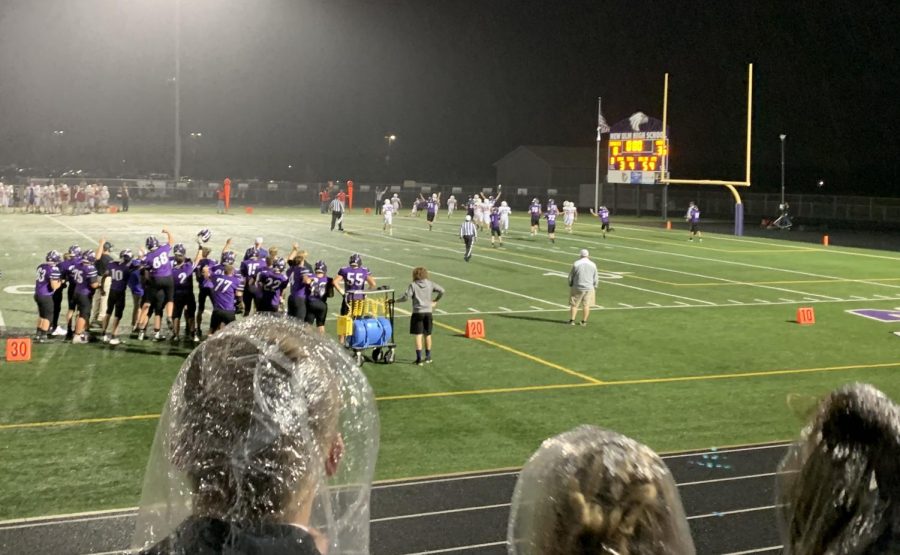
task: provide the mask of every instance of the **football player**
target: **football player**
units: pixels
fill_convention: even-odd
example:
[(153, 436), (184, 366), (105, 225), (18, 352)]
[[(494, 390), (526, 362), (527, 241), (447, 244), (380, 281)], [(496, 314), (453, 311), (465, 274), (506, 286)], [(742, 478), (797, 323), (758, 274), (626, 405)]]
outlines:
[(143, 264), (149, 272), (149, 298), (154, 309), (154, 332), (153, 341), (161, 340), (160, 330), (162, 322), (162, 316), (164, 312), (169, 328), (173, 327), (172, 317), (174, 306), (174, 282), (171, 255), (174, 238), (167, 228), (163, 228), (162, 232), (167, 236), (167, 244), (161, 244), (155, 236), (146, 237), (145, 245), (148, 251), (143, 258)]
[(610, 225), (610, 212), (607, 207), (603, 206), (599, 206), (596, 212), (591, 208), (591, 214), (599, 218), (601, 222), (601, 228), (602, 236), (605, 240), (607, 232), (611, 230)]
[(702, 242), (702, 236), (700, 230), (700, 209), (692, 200), (685, 216), (685, 221), (690, 223), (690, 230), (689, 241), (693, 242), (695, 236), (699, 240), (697, 241)]
[(552, 200), (548, 204), (548, 209), (544, 217), (547, 219), (547, 226), (548, 236), (551, 242), (551, 243), (555, 243), (555, 235), (556, 219), (558, 215), (558, 209)]
[(564, 223), (566, 231), (571, 234), (573, 230), (574, 223), (577, 218), (577, 210), (575, 206), (574, 202), (568, 201), (564, 201), (563, 206)]
[[(66, 318), (66, 339), (72, 339), (72, 320), (75, 314), (75, 303), (74, 299), (75, 287), (74, 277), (69, 271), (74, 267), (80, 265), (82, 254), (81, 248), (77, 245), (71, 245), (66, 254), (63, 255), (63, 260), (58, 266), (63, 284), (60, 288), (66, 288), (67, 309)], [(54, 335), (63, 335), (55, 330)]]
[(320, 261), (315, 262), (314, 271), (314, 275), (307, 282), (305, 296), (307, 303), (305, 321), (309, 325), (315, 324), (319, 332), (325, 334), (325, 324), (328, 310), (327, 305), (327, 299), (333, 295), (333, 280), (327, 276), (327, 267), (324, 261)]
[(233, 252), (228, 252), (223, 255), (223, 262), (220, 274), (214, 275), (209, 266), (203, 267), (202, 274), (204, 279), (203, 286), (209, 289), (213, 307), (213, 312), (211, 317), (209, 335), (213, 334), (235, 320), (236, 311), (240, 306), (243, 293), (244, 283), (240, 275), (236, 275), (234, 266), (235, 258)]
[(490, 217), (491, 246), (496, 248), (498, 245), (495, 244), (495, 238), (499, 240), (499, 246), (503, 247), (503, 243), (501, 225), (501, 216), (498, 208), (494, 207), (491, 212)]
[(429, 232), (433, 230), (433, 223), (440, 205), (440, 193), (434, 193), (426, 202), (426, 213)]
[(536, 236), (539, 229), (539, 225), (542, 213), (541, 206), (537, 198), (533, 198), (533, 199), (529, 207), (529, 211), (531, 226), (531, 236), (534, 237)]
[(454, 195), (451, 194), (447, 201), (447, 218), (449, 219), (453, 214), (456, 208), (457, 202)]
[(289, 280), (286, 274), (287, 264), (283, 258), (279, 257), (267, 260), (267, 267), (258, 272), (256, 278), (257, 287), (259, 291), (259, 296), (257, 299), (257, 312), (282, 312), (282, 296), (289, 283)]
[(86, 251), (79, 264), (70, 268), (69, 272), (74, 278), (74, 299), (78, 314), (72, 341), (74, 345), (88, 343), (87, 329), (91, 314), (92, 298), (99, 285), (99, 277), (95, 267), (96, 255), (95, 251)]
[(40, 264), (36, 270), (34, 299), (38, 309), (38, 316), (35, 340), (40, 343), (44, 343), (49, 334), (50, 322), (53, 315), (54, 305), (53, 297), (55, 292), (61, 285), (60, 271), (56, 265), (62, 261), (62, 254), (52, 249), (45, 257), (45, 263)]
[(394, 215), (394, 206), (386, 199), (382, 208), (383, 222), (383, 231), (387, 232), (389, 236), (392, 236), (392, 223)]
[(508, 233), (509, 225), (509, 220), (511, 212), (511, 209), (506, 201), (501, 201), (500, 206), (498, 210), (500, 217), (501, 225), (501, 229), (503, 233)]
[(256, 277), (259, 272), (267, 267), (266, 259), (262, 257), (259, 248), (254, 245), (245, 251), (244, 258), (240, 266), (240, 275), (244, 278), (245, 289), (249, 294), (245, 300), (243, 313), (244, 317), (248, 316), (251, 311), (251, 304), (256, 305), (259, 298), (259, 292), (256, 286)]
[[(103, 317), (102, 325), (103, 341), (112, 345), (117, 345), (121, 343), (119, 336), (119, 325), (125, 309), (127, 289), (134, 269), (131, 265), (133, 258), (131, 249), (124, 249), (119, 254), (119, 259), (111, 262), (106, 266), (105, 277), (109, 277), (109, 291), (105, 315)], [(108, 333), (111, 316), (113, 320), (111, 334)]]
[[(341, 268), (333, 279), (333, 286), (343, 297), (340, 315), (346, 315), (351, 312), (351, 303), (355, 309), (358, 302), (360, 307), (365, 296), (354, 292), (364, 290), (367, 284), (372, 289), (376, 288), (376, 283), (368, 268), (363, 267), (360, 254), (354, 253), (349, 258), (348, 266)], [(340, 335), (338, 339), (340, 343), (344, 344), (344, 336)]]
[(195, 343), (199, 342), (199, 337), (195, 329), (196, 299), (193, 288), (194, 266), (199, 263), (202, 256), (202, 249), (199, 248), (194, 260), (188, 259), (186, 255), (186, 249), (184, 245), (179, 243), (174, 245), (172, 251), (174, 255), (173, 275), (174, 279), (173, 322), (173, 332), (171, 340), (175, 342), (179, 340), (181, 318), (183, 313), (186, 321), (186, 332), (185, 337), (191, 337)]

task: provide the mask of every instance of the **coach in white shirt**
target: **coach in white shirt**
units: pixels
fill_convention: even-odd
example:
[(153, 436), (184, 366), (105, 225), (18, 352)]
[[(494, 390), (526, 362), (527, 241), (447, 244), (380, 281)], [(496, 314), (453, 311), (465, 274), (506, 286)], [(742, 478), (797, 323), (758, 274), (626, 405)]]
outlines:
[(568, 323), (575, 326), (575, 316), (579, 307), (583, 307), (582, 326), (587, 324), (591, 306), (595, 304), (595, 290), (598, 284), (599, 278), (596, 264), (589, 259), (589, 253), (587, 249), (581, 249), (579, 258), (573, 265), (570, 271), (568, 280), (570, 288), (570, 318)]

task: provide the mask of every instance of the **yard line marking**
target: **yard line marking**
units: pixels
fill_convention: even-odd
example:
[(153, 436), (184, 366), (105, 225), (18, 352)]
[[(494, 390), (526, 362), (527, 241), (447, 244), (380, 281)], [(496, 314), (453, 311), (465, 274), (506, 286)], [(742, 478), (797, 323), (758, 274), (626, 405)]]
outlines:
[(766, 300), (756, 298), (756, 299), (753, 300), (760, 303), (767, 304), (771, 302)]
[(816, 299), (808, 297), (804, 297), (803, 300), (814, 302), (818, 299)]
[(854, 295), (849, 298), (856, 300), (869, 300), (865, 297), (860, 296)]
[(783, 298), (779, 298), (779, 300), (784, 301), (788, 303), (794, 303), (799, 302), (792, 299)]
[(662, 306), (661, 305), (651, 302), (646, 303), (651, 306), (658, 307)]
[(742, 551), (736, 552), (731, 552), (722, 555), (749, 555), (774, 551), (781, 553), (784, 545), (776, 545), (778, 546), (773, 546)]
[(438, 313), (443, 315), (444, 314), (448, 314), (448, 312), (442, 309), (439, 309), (435, 308), (434, 311)]
[(752, 512), (756, 512), (766, 510), (771, 510), (779, 507), (783, 505), (768, 505), (770, 506), (765, 506), (733, 510), (729, 511), (715, 512), (685, 517), (687, 520), (702, 519), (713, 517), (719, 517)]
[(508, 307), (499, 306), (498, 308), (502, 311), (507, 312), (511, 312), (511, 309), (507, 308)]
[[(561, 304), (493, 286), (468, 280), (447, 274), (431, 271), (431, 274), (462, 282), (471, 285), (481, 287), (543, 303), (557, 307), (561, 307), (565, 308), (567, 306)], [(318, 245), (334, 250), (353, 253), (356, 252), (361, 252), (372, 259), (392, 264), (411, 269), (415, 268), (413, 266), (394, 261), (389, 259), (376, 256), (366, 251), (352, 250), (321, 242), (306, 239), (307, 243)], [(291, 237), (290, 235), (278, 233), (277, 235), (285, 237)]]
[[(648, 289), (638, 287), (609, 280), (604, 282), (617, 286), (634, 289), (649, 293), (677, 298), (703, 304), (714, 305), (715, 303), (689, 297)], [(546, 268), (505, 259), (482, 255), (481, 258), (514, 265), (525, 267), (555, 274), (559, 274), (561, 272)], [(524, 247), (538, 249), (544, 251), (557, 253), (558, 251), (541, 247), (521, 245)], [(525, 254), (510, 252), (517, 256), (534, 259), (535, 257)], [(452, 249), (442, 247), (443, 250), (456, 251)], [(569, 264), (556, 261), (553, 261), (559, 264)], [(439, 231), (438, 233), (447, 234), (449, 233)], [(707, 277), (698, 275), (694, 274), (699, 277)], [(539, 260), (546, 262), (543, 258)], [(724, 278), (713, 278), (716, 279), (726, 279)], [(560, 307), (566, 305), (556, 305)]]
[[(590, 387), (602, 387), (719, 380), (802, 374), (824, 372), (892, 368), (900, 367), (900, 361), (895, 362), (849, 365), (826, 367), (757, 371), (726, 374), (696, 375), (611, 381), (601, 381), (585, 376), (591, 382), (486, 389), (423, 393), (376, 397), (376, 401), (384, 402), (388, 401), (460, 396), (541, 391)], [(7, 424), (0, 426), (0, 430), (50, 427), (159, 418), (159, 414), (73, 420), (30, 423)], [(520, 353), (527, 358), (549, 365), (554, 364), (525, 353)], [(485, 339), (476, 339), (504, 349), (515, 350)], [(461, 333), (461, 330), (435, 322), (435, 324)], [(698, 453), (684, 454), (689, 457)], [(554, 365), (558, 370), (564, 368)]]
[(742, 301), (732, 300), (734, 299), (728, 299), (728, 302), (736, 304), (743, 304)]
[(875, 294), (872, 296), (881, 299), (892, 299), (892, 297), (887, 296), (879, 294)]
[(62, 426), (103, 423), (157, 419), (160, 414), (145, 414), (137, 415), (112, 417), (92, 418), (67, 420), (53, 421), (46, 421), (26, 423), (4, 424), (0, 425), (0, 430), (7, 430), (50, 427), (55, 426)]
[[(600, 380), (557, 364), (519, 350), (501, 343), (491, 340), (483, 338), (476, 338), (476, 340), (498, 348), (535, 362), (561, 371), (584, 380), (593, 384), (602, 384)], [(435, 325), (462, 335), (464, 331), (441, 322), (434, 322)]]
[(480, 312), (477, 309), (470, 307), (467, 309), (471, 312), (476, 313)]
[(88, 240), (95, 243), (98, 239), (90, 236), (75, 228), (69, 225), (62, 221), (53, 218), (48, 215), (44, 215), (44, 217), (80, 235)]
[(542, 311), (545, 310), (539, 307), (536, 307), (532, 305), (531, 304), (531, 308), (537, 311)]
[(429, 555), (462, 551), (498, 546), (507, 544), (506, 540), (502, 541), (468, 545), (448, 548), (424, 551), (406, 554), (402, 555)]
[(388, 517), (375, 518), (370, 520), (371, 523), (387, 522), (400, 520), (425, 517), (474, 511), (495, 509), (500, 508), (509, 507), (512, 503), (503, 503), (490, 505), (466, 507), (453, 509), (449, 509), (412, 514), (392, 516)]
[(633, 308), (633, 306), (625, 303), (617, 303), (621, 306), (628, 308)]
[(682, 306), (689, 306), (689, 305), (680, 301), (674, 301), (674, 304)]

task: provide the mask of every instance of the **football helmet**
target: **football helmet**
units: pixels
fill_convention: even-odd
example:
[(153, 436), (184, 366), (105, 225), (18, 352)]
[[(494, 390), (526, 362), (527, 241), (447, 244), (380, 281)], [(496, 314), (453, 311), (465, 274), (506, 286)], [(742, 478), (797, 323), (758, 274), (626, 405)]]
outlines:
[(324, 274), (327, 274), (327, 266), (325, 262), (321, 260), (315, 262), (314, 268), (314, 272), (318, 273), (320, 272)]
[(222, 254), (221, 259), (221, 263), (227, 265), (234, 265), (235, 261), (235, 255), (233, 251), (229, 251)]
[(133, 258), (133, 254), (131, 250), (129, 249), (124, 249), (120, 252), (119, 256), (121, 260), (125, 263), (126, 263), (130, 262)]
[(46, 262), (57, 263), (61, 261), (61, 255), (57, 250), (52, 250), (47, 253), (45, 258)]
[(362, 266), (362, 262), (361, 257), (358, 253), (355, 253), (350, 256), (349, 261), (349, 265), (355, 267), (360, 267)]
[(159, 243), (158, 239), (154, 236), (148, 236), (145, 241), (146, 248), (150, 251), (157, 249), (159, 247)]
[(186, 249), (184, 245), (180, 243), (173, 245), (173, 253), (177, 256), (182, 256), (182, 257), (186, 255)]

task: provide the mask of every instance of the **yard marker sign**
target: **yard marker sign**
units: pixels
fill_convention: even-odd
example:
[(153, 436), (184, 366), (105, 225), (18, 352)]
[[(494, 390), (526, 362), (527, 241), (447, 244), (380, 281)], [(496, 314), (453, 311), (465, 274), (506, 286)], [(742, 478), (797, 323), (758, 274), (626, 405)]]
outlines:
[(468, 338), (485, 338), (485, 330), (483, 320), (479, 319), (471, 319), (466, 321), (466, 326), (464, 335)]
[(810, 325), (815, 324), (815, 320), (814, 309), (811, 307), (799, 307), (797, 310), (797, 316), (796, 320), (798, 324), (805, 325)]
[(6, 361), (10, 362), (23, 361), (27, 361), (31, 360), (32, 346), (31, 338), (8, 338), (6, 342)]

